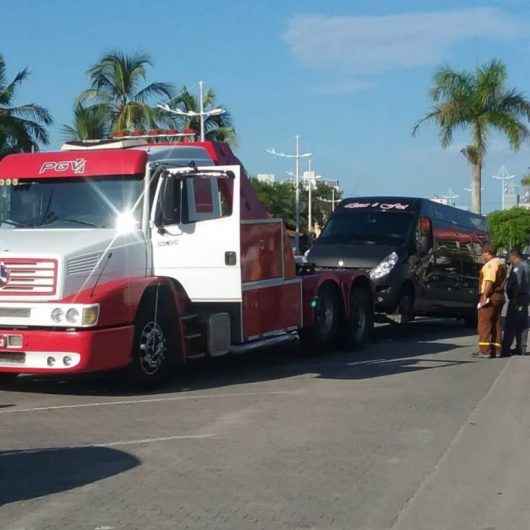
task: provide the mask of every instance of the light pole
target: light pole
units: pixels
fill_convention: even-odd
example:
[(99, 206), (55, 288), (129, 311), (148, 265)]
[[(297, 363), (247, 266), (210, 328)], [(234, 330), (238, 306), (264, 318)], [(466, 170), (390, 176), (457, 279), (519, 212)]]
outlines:
[(298, 254), (301, 246), (299, 244), (300, 220), (300, 191), (299, 187), (300, 171), (300, 160), (304, 158), (308, 158), (312, 156), (312, 153), (300, 153), (300, 136), (296, 134), (296, 150), (294, 154), (290, 154), (279, 152), (274, 148), (270, 148), (265, 150), (270, 154), (277, 157), (295, 159), (295, 249)]
[(184, 111), (180, 109), (171, 109), (168, 104), (159, 104), (158, 108), (179, 116), (192, 118), (195, 117), (199, 117), (200, 121), (200, 138), (201, 142), (205, 142), (205, 119), (214, 116), (219, 116), (225, 113), (226, 111), (219, 107), (205, 111), (204, 108), (204, 101), (203, 97), (204, 85), (203, 81), (199, 81), (199, 112), (191, 111)]
[(506, 167), (503, 165), (499, 170), (498, 175), (493, 175), (492, 178), (501, 181), (502, 188), (501, 205), (501, 210), (505, 210), (505, 203), (506, 181), (516, 178), (514, 177), (517, 175), (510, 175)]
[(312, 232), (312, 189), (315, 184), (316, 186), (316, 180), (320, 178), (320, 176), (317, 176), (313, 170), (312, 172), (311, 163), (311, 157), (308, 160), (308, 171), (304, 173), (303, 179), (307, 182), (308, 188), (308, 233)]

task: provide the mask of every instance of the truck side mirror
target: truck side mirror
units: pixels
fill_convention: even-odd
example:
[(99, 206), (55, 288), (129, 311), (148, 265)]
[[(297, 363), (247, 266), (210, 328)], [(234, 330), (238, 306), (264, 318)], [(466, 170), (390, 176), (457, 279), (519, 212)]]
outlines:
[(426, 255), (432, 247), (433, 241), (433, 235), (432, 222), (430, 218), (422, 216), (419, 220), (418, 226), (417, 237), (417, 250), (420, 255)]

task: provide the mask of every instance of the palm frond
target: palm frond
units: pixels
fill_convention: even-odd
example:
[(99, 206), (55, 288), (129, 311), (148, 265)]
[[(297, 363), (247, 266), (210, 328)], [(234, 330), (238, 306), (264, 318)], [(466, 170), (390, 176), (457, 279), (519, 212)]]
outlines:
[(134, 101), (141, 102), (143, 103), (155, 96), (170, 98), (174, 95), (175, 89), (173, 85), (169, 83), (159, 82), (153, 82), (141, 90), (133, 97)]
[(41, 122), (46, 125), (49, 125), (53, 123), (53, 120), (49, 112), (43, 107), (39, 105), (32, 103), (6, 109), (10, 115), (18, 117), (25, 119), (34, 120)]
[(16, 74), (14, 79), (8, 84), (4, 88), (0, 83), (0, 105), (9, 105), (14, 95), (15, 91), (20, 84), (29, 76), (29, 70), (26, 68)]

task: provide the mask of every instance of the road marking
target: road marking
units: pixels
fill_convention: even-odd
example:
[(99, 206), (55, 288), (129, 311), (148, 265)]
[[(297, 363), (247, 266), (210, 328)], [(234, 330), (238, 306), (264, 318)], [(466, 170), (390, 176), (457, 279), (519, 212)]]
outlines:
[(16, 455), (23, 455), (48, 452), (56, 452), (68, 450), (75, 450), (92, 448), (110, 447), (132, 445), (139, 445), (159, 442), (180, 440), (197, 439), (209, 439), (215, 437), (215, 434), (194, 434), (190, 435), (175, 435), (160, 437), (148, 438), (133, 440), (122, 440), (111, 442), (63, 446), (54, 447), (42, 449), (24, 449), (7, 451), (0, 453), (0, 458)]
[(155, 403), (175, 401), (208, 399), (238, 397), (252, 397), (266, 395), (290, 395), (300, 393), (298, 390), (275, 391), (236, 393), (215, 394), (207, 395), (191, 395), (167, 397), (161, 398), (144, 399), (113, 401), (108, 401), (89, 403), (85, 403), (66, 405), (62, 405), (39, 407), (20, 409), (12, 408), (4, 410), (0, 410), (0, 414), (29, 413), (34, 412), (49, 411), (67, 409), (110, 406)]
[(215, 434), (200, 434), (196, 435), (176, 435), (163, 437), (149, 438), (135, 440), (121, 441), (93, 444), (89, 446), (94, 447), (110, 447), (128, 445), (138, 445), (156, 442), (170, 441), (175, 440), (198, 439), (204, 439), (211, 438), (215, 436)]

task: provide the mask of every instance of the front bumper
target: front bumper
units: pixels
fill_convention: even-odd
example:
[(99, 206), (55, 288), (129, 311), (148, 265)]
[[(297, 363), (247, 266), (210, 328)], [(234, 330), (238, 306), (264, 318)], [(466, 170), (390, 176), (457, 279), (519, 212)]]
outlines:
[(399, 302), (399, 295), (401, 290), (401, 286), (399, 281), (385, 277), (380, 280), (375, 282), (375, 308), (376, 312), (390, 314), (394, 312)]
[[(16, 334), (22, 336), (22, 346), (18, 348), (0, 348), (0, 373), (47, 373), (51, 374), (66, 373), (84, 373), (109, 370), (124, 367), (130, 362), (134, 332), (134, 327), (130, 325), (121, 327), (74, 331), (37, 329), (25, 330), (0, 329), (0, 336)], [(50, 367), (50, 356), (55, 360)]]

